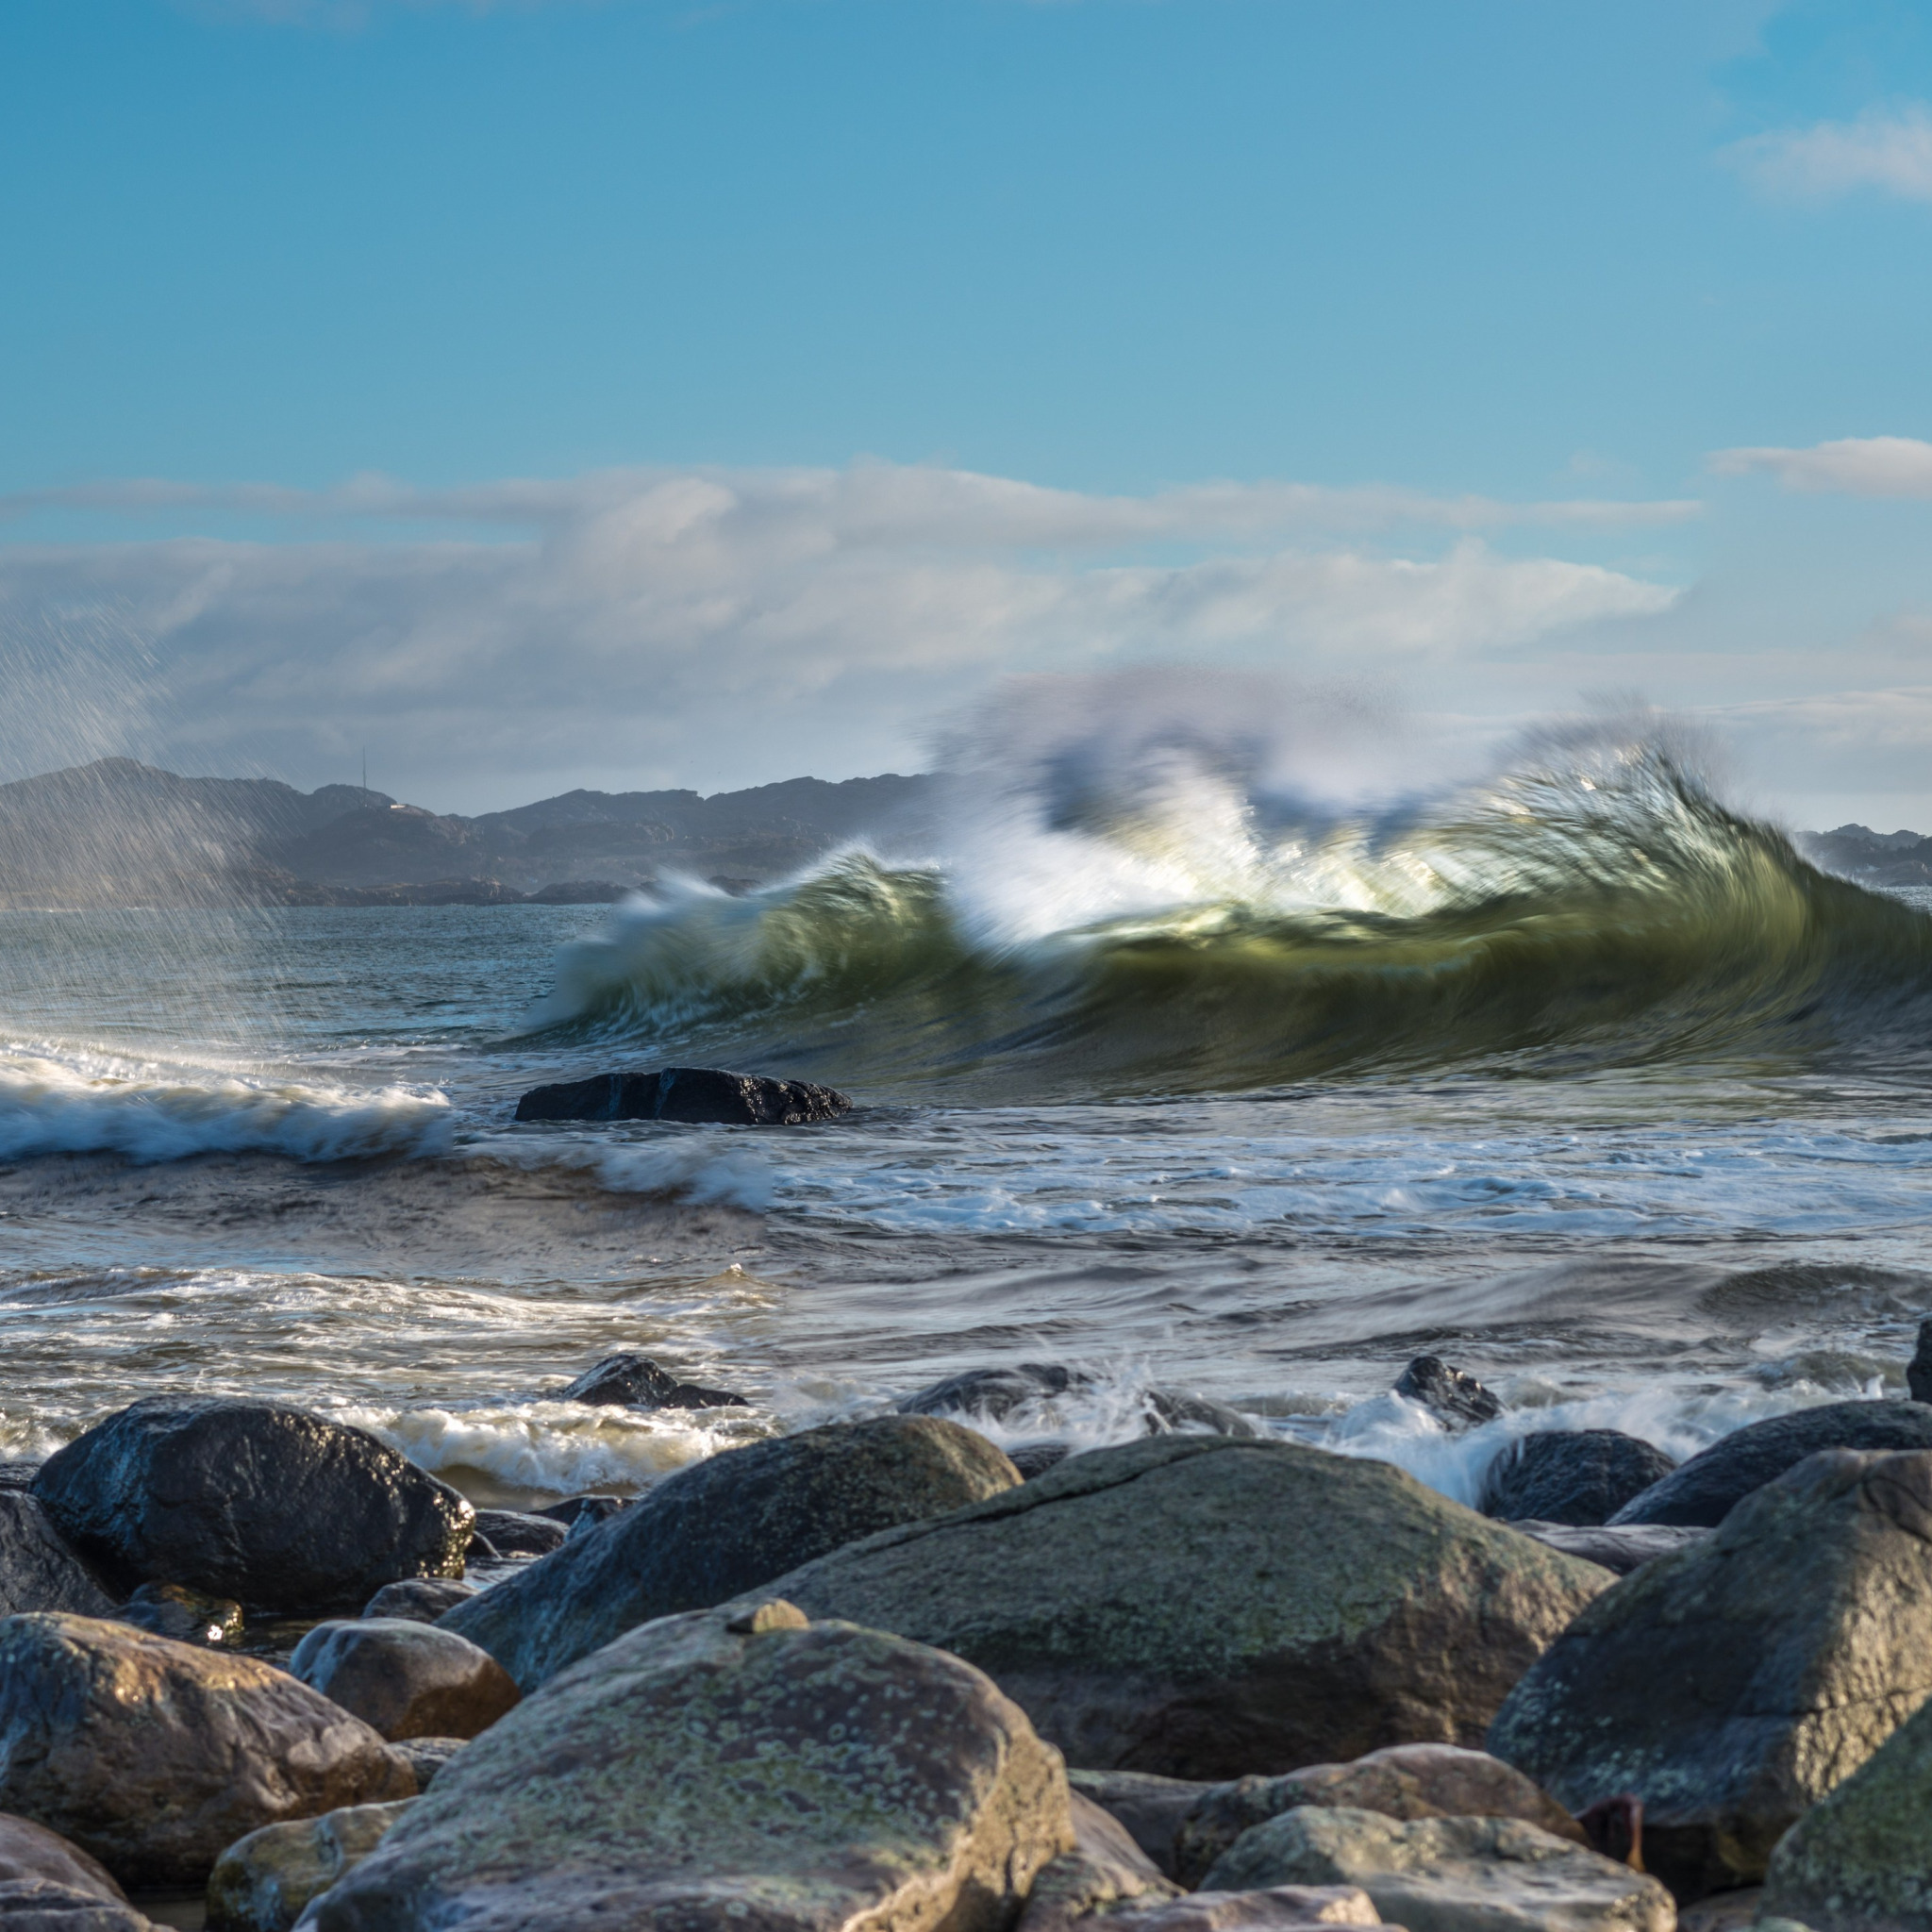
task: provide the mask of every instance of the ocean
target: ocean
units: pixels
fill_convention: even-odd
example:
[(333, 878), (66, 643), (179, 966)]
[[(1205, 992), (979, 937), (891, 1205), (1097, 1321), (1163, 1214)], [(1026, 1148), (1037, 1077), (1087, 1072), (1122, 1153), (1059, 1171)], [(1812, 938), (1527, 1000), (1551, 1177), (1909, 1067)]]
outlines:
[[(299, 1402), (371, 1427), (483, 1502), (529, 1506), (585, 1490), (624, 1490), (749, 1436), (872, 1412), (947, 1373), (999, 1361), (1055, 1360), (1092, 1372), (1091, 1386), (989, 1432), (1099, 1444), (1139, 1432), (1150, 1385), (1205, 1392), (1286, 1436), (1393, 1460), (1466, 1503), (1512, 1435), (1544, 1427), (1614, 1425), (1682, 1455), (1747, 1420), (1822, 1400), (1901, 1391), (1917, 1323), (1932, 1307), (1932, 916), (1811, 868), (1779, 830), (1731, 806), (1659, 736), (1595, 731), (1528, 746), (1485, 777), (1368, 810), (1313, 807), (1184, 743), (1108, 781), (1065, 761), (963, 790), (936, 851), (846, 848), (795, 878), (739, 895), (692, 880), (605, 907), (0, 912), (0, 1456), (39, 1457), (108, 1411), (158, 1391), (242, 1390)], [(517, 1095), (541, 1081), (671, 1063), (824, 1080), (857, 1103), (841, 1121), (800, 1129), (515, 1124)], [(751, 1399), (746, 1410), (642, 1414), (559, 1403), (555, 1392), (602, 1354), (631, 1347)], [(1477, 1374), (1508, 1405), (1499, 1421), (1456, 1436), (1390, 1389), (1407, 1358), (1428, 1351)]]

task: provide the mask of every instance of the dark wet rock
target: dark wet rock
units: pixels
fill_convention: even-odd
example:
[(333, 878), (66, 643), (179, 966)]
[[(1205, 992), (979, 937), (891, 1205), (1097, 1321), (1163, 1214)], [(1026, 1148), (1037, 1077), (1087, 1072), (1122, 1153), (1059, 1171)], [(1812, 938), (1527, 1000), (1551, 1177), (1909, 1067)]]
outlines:
[(1510, 1526), (1573, 1557), (1600, 1565), (1619, 1575), (1627, 1575), (1646, 1563), (1690, 1546), (1708, 1536), (1711, 1530), (1702, 1526), (1656, 1524), (1603, 1525), (1574, 1525), (1535, 1521), (1512, 1521)]
[(1125, 1901), (1139, 1899), (1166, 1900), (1179, 1895), (1179, 1888), (1164, 1877), (1120, 1822), (1101, 1807), (1074, 1790), (1069, 1797), (1074, 1844), (1047, 1862), (1035, 1876), (1016, 1932), (1063, 1932), (1098, 1912), (1108, 1912)]
[(1907, 1366), (1907, 1380), (1910, 1398), (1922, 1404), (1932, 1404), (1932, 1319), (1921, 1324), (1914, 1353)]
[(1202, 1793), (1176, 1828), (1172, 1857), (1173, 1876), (1191, 1889), (1204, 1884), (1210, 1870), (1247, 1830), (1297, 1807), (1310, 1806), (1365, 1810), (1404, 1821), (1439, 1817), (1504, 1817), (1517, 1819), (1581, 1845), (1589, 1843), (1584, 1832), (1557, 1802), (1520, 1772), (1483, 1752), (1439, 1744), (1409, 1744), (1387, 1748), (1348, 1763), (1312, 1766), (1276, 1777), (1251, 1774)]
[(367, 1618), (317, 1624), (295, 1649), (291, 1664), (291, 1674), (358, 1717), (391, 1741), (417, 1736), (474, 1738), (513, 1707), (521, 1695), (506, 1672), (489, 1654), (445, 1627), (404, 1619)]
[(625, 1406), (648, 1409), (747, 1407), (746, 1399), (735, 1393), (684, 1382), (651, 1358), (632, 1353), (619, 1353), (604, 1358), (560, 1391), (556, 1399), (603, 1406)]
[(36, 1821), (79, 1845), (126, 1886), (199, 1885), (225, 1846), (258, 1826), (356, 1803), (413, 1795), (414, 1776), (372, 1728), (283, 1672), (255, 1658), (182, 1644), (116, 1623), (62, 1615), (25, 1615), (0, 1621), (0, 1807)]
[(39, 1502), (22, 1491), (0, 1490), (0, 1614), (42, 1610), (65, 1611), (82, 1615), (102, 1616), (111, 1614), (111, 1600), (80, 1557), (61, 1539)]
[(1500, 1399), (1473, 1376), (1435, 1357), (1424, 1355), (1411, 1360), (1394, 1385), (1395, 1392), (1426, 1407), (1452, 1429), (1472, 1427), (1494, 1419), (1504, 1410)]
[(340, 1808), (316, 1818), (263, 1826), (226, 1849), (216, 1863), (208, 1886), (207, 1932), (291, 1932), (308, 1904), (371, 1855), (416, 1799)]
[[(909, 1395), (896, 1404), (900, 1413), (979, 1418), (1003, 1423), (1021, 1407), (1070, 1393), (1082, 1393), (1097, 1387), (1100, 1379), (1090, 1372), (1056, 1363), (1020, 1362), (961, 1372)], [(1260, 1433), (1252, 1423), (1227, 1406), (1193, 1393), (1149, 1388), (1137, 1392), (1145, 1430), (1150, 1435), (1187, 1429), (1206, 1429), (1231, 1437), (1253, 1438)]]
[(1932, 1691), (1932, 1454), (1824, 1451), (1750, 1495), (1702, 1542), (1646, 1565), (1584, 1609), (1509, 1695), (1491, 1731), (1489, 1749), (1535, 1778), (1573, 1813), (1627, 1793), (1641, 1802), (1644, 1863), (1684, 1899), (1760, 1879), (1773, 1846), (1802, 1814), (1867, 1758)]
[(605, 1494), (583, 1494), (571, 1497), (556, 1505), (546, 1507), (536, 1513), (566, 1524), (573, 1531), (587, 1519), (592, 1524), (603, 1521), (631, 1506), (632, 1499)]
[(1634, 1498), (1612, 1516), (1612, 1524), (1655, 1524), (1716, 1526), (1740, 1500), (1821, 1450), (1905, 1451), (1932, 1448), (1932, 1407), (1917, 1402), (1886, 1400), (1840, 1402), (1772, 1418), (1731, 1432)]
[(471, 1740), (465, 1739), (438, 1737), (419, 1737), (395, 1740), (392, 1747), (396, 1755), (406, 1760), (416, 1777), (419, 1790), (426, 1792), (435, 1777)]
[(815, 1616), (842, 1617), (950, 1649), (989, 1670), (1074, 1763), (1202, 1778), (1352, 1757), (1391, 1743), (1429, 1740), (1475, 1745), (1508, 1688), (1610, 1577), (1456, 1505), (1389, 1465), (1281, 1442), (1171, 1436), (1080, 1456), (1029, 1483), (939, 1520), (884, 1533), (787, 1574), (781, 1591)]
[(1932, 1926), (1932, 1704), (1927, 1704), (1899, 1728), (1863, 1765), (1804, 1814), (1773, 1852), (1765, 1877), (1765, 1911), (1839, 1932), (1894, 1932)]
[(34, 1477), (42, 1465), (38, 1460), (0, 1460), (0, 1492), (24, 1492), (30, 1489)]
[(1496, 1458), (1486, 1474), (1479, 1507), (1485, 1515), (1507, 1520), (1528, 1519), (1573, 1525), (1598, 1525), (1677, 1466), (1674, 1458), (1647, 1441), (1611, 1429), (1541, 1431), (1518, 1439)]
[(1267, 1928), (1267, 1932), (1319, 1932), (1333, 1925), (1380, 1927), (1385, 1924), (1368, 1894), (1357, 1887), (1286, 1886), (1253, 1891), (1201, 1891), (1166, 1900), (1150, 1895), (1113, 1907), (1088, 1925), (1088, 1932), (1246, 1932), (1246, 1928)]
[(1246, 1832), (1208, 1874), (1206, 1890), (1237, 1891), (1284, 1884), (1357, 1886), (1367, 1891), (1384, 1919), (1418, 1932), (1674, 1932), (1676, 1915), (1672, 1897), (1657, 1880), (1513, 1817), (1442, 1817), (1403, 1822), (1368, 1810), (1309, 1807), (1289, 1811)]
[(490, 1650), (526, 1691), (641, 1622), (724, 1601), (767, 1583), (773, 1575), (880, 1529), (932, 1517), (1020, 1485), (1011, 1462), (983, 1437), (943, 1419), (892, 1415), (754, 1443), (691, 1464), (658, 1485), (639, 1503), (450, 1612), (441, 1624)]
[(1147, 1773), (1069, 1769), (1068, 1775), (1073, 1790), (1107, 1810), (1126, 1829), (1145, 1857), (1169, 1879), (1174, 1876), (1174, 1840), (1181, 1822), (1205, 1794), (1223, 1788), (1215, 1783), (1172, 1778)]
[(486, 1539), (499, 1555), (542, 1555), (561, 1545), (568, 1536), (568, 1526), (549, 1517), (508, 1510), (482, 1509), (475, 1514), (475, 1532)]
[(1024, 1480), (1030, 1480), (1063, 1462), (1072, 1452), (1072, 1444), (1062, 1441), (1047, 1441), (1008, 1445), (1007, 1453)]
[(176, 1641), (214, 1647), (235, 1644), (242, 1638), (244, 1626), (242, 1606), (231, 1599), (215, 1597), (166, 1583), (141, 1585), (125, 1604), (112, 1613), (116, 1620)]
[(432, 1624), (450, 1609), (476, 1593), (476, 1586), (458, 1578), (419, 1576), (386, 1585), (373, 1595), (360, 1613), (366, 1618), (400, 1618)]
[(991, 1680), (958, 1659), (887, 1635), (839, 1624), (809, 1626), (790, 1605), (750, 1602), (656, 1622), (627, 1634), (552, 1680), (456, 1758), (375, 1851), (312, 1907), (315, 1932), (427, 1932), (459, 1923), (466, 1932), (579, 1932), (588, 1924), (667, 1926), (681, 1932), (994, 1932), (1010, 1923), (1039, 1870), (1074, 1841), (1061, 1762)]
[(93, 1857), (55, 1832), (24, 1817), (0, 1813), (0, 1888), (13, 1888), (17, 1896), (0, 1903), (0, 1927), (24, 1923), (34, 1888), (50, 1888), (77, 1898), (125, 1908), (125, 1895), (112, 1876)]
[(833, 1119), (848, 1111), (852, 1104), (846, 1095), (820, 1085), (707, 1069), (674, 1067), (647, 1073), (612, 1074), (536, 1088), (521, 1096), (515, 1117), (518, 1121), (605, 1121), (658, 1120), (680, 1123), (768, 1126), (810, 1124)]
[(473, 1510), (458, 1494), (367, 1433), (289, 1406), (247, 1398), (188, 1396), (149, 1397), (109, 1418), (56, 1454), (40, 1471), (33, 1491), (58, 1531), (116, 1587), (128, 1590), (144, 1581), (170, 1582), (265, 1610), (309, 1611), (359, 1605), (382, 1584), (410, 1575), (458, 1574), (470, 1538)]

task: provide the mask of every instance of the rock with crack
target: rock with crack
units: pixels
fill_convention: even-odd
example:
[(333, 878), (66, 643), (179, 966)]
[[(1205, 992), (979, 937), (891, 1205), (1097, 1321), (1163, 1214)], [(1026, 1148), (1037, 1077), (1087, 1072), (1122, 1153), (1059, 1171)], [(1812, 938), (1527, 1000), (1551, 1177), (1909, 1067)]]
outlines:
[(229, 1846), (217, 1860), (207, 1888), (207, 1932), (291, 1932), (308, 1905), (373, 1853), (416, 1799), (343, 1807), (314, 1818), (262, 1827)]
[(1357, 1757), (1391, 1743), (1417, 1740), (1479, 1744), (1490, 1719), (1520, 1674), (1611, 1577), (1457, 1506), (1391, 1466), (1281, 1442), (1174, 1435), (1085, 1455), (988, 1501), (841, 1549), (784, 1577), (781, 1591), (815, 1616), (841, 1617), (954, 1651), (990, 1672), (1075, 1764), (1208, 1779)]
[(391, 1741), (421, 1737), (474, 1739), (515, 1706), (521, 1696), (514, 1682), (491, 1656), (450, 1630), (409, 1619), (364, 1619), (319, 1624), (303, 1638), (289, 1664), (291, 1674), (357, 1716)]
[(315, 1902), (302, 1924), (316, 1932), (428, 1932), (459, 1923), (466, 1932), (578, 1932), (587, 1924), (655, 1924), (697, 1932), (994, 1932), (1010, 1923), (1039, 1871), (1074, 1841), (1061, 1761), (990, 1679), (958, 1659), (879, 1632), (808, 1622), (790, 1605), (749, 1602), (658, 1621), (627, 1634), (553, 1679), (458, 1757), (371, 1857)]
[(1807, 1810), (1865, 1761), (1932, 1692), (1932, 1452), (1876, 1455), (1826, 1450), (1753, 1493), (1703, 1542), (1641, 1569), (1586, 1608), (1514, 1689), (1490, 1733), (1490, 1750), (1538, 1780), (1574, 1813), (1629, 1793), (1641, 1802), (1643, 1861), (1684, 1900), (1762, 1878), (1772, 1848)]

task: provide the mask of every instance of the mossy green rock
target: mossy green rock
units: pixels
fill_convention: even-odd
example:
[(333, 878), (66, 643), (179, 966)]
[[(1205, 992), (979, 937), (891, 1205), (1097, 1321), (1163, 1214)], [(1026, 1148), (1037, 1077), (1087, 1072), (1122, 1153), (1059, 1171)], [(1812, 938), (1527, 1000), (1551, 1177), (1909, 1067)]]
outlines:
[(1839, 1932), (1920, 1932), (1932, 1924), (1932, 1704), (1927, 1705), (1890, 1737), (1866, 1763), (1807, 1812), (1779, 1843), (1770, 1860), (1765, 1888), (1765, 1911)]
[(695, 1932), (993, 1932), (1010, 1924), (1037, 1872), (1074, 1842), (1063, 1764), (990, 1679), (958, 1659), (891, 1636), (838, 1624), (810, 1625), (791, 1606), (766, 1602), (666, 1619), (635, 1630), (553, 1679), (454, 1759), (375, 1853), (310, 1907), (304, 1932), (579, 1932), (591, 1925)]
[(308, 1905), (372, 1853), (415, 1799), (343, 1807), (313, 1819), (266, 1826), (242, 1838), (219, 1857), (208, 1886), (207, 1932), (291, 1932)]
[(1475, 1745), (1510, 1686), (1611, 1576), (1455, 1505), (1391, 1466), (1278, 1442), (1171, 1436), (1079, 1457), (992, 1500), (838, 1551), (770, 1586), (814, 1616), (839, 1617), (945, 1648), (984, 1668), (1074, 1764), (1212, 1780), (1352, 1757), (1391, 1743), (1430, 1740)]
[(1932, 1692), (1932, 1452), (1818, 1454), (1741, 1501), (1707, 1541), (1642, 1567), (1591, 1605), (1525, 1676), (1498, 1715), (1488, 1748), (1535, 1778), (1573, 1812), (1627, 1792), (1643, 1800), (1643, 1859), (1684, 1899), (1761, 1879), (1774, 1846), (1805, 1811), (1857, 1770)]

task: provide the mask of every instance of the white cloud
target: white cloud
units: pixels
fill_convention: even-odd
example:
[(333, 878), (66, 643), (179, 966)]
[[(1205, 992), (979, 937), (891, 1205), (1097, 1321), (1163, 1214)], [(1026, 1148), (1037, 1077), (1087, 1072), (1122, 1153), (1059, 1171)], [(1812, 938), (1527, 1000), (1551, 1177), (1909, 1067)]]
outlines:
[[(1502, 556), (1463, 527), (1476, 513), (1427, 498), (1227, 485), (1134, 498), (1092, 497), (963, 473), (868, 463), (839, 471), (641, 473), (424, 493), (368, 478), (319, 499), (273, 489), (214, 494), (149, 482), (34, 499), (74, 507), (208, 505), (280, 514), (376, 520), (375, 532), (285, 543), (177, 541), (0, 546), (0, 640), (32, 634), (42, 658), (63, 624), (98, 637), (103, 613), (148, 646), (170, 716), (153, 722), (146, 749), (212, 771), (261, 766), (313, 783), (349, 769), (362, 742), (433, 804), (509, 803), (545, 782), (741, 784), (812, 771), (827, 776), (917, 760), (925, 724), (1004, 672), (1086, 669), (1153, 660), (1353, 675), (1445, 669), (1598, 621), (1655, 617), (1675, 601), (1673, 588), (1585, 562)], [(1389, 556), (1355, 537), (1320, 539), (1311, 525), (1421, 513), (1457, 533), (1430, 555)], [(442, 538), (422, 529), (423, 519), (486, 525), (486, 537)], [(0, 765), (19, 759), (0, 718)]]
[(1907, 199), (1932, 202), (1932, 113), (1922, 103), (1892, 109), (1872, 108), (1851, 122), (1822, 122), (1808, 128), (1768, 133), (1735, 143), (1724, 151), (1726, 158), (1769, 193), (1796, 200), (1825, 200), (1860, 188), (1872, 188)]
[(1708, 458), (1709, 468), (1721, 474), (1769, 473), (1787, 488), (1807, 491), (1835, 491), (1873, 497), (1932, 497), (1932, 443), (1902, 436), (1831, 441), (1807, 448), (1747, 447), (1716, 452)]

